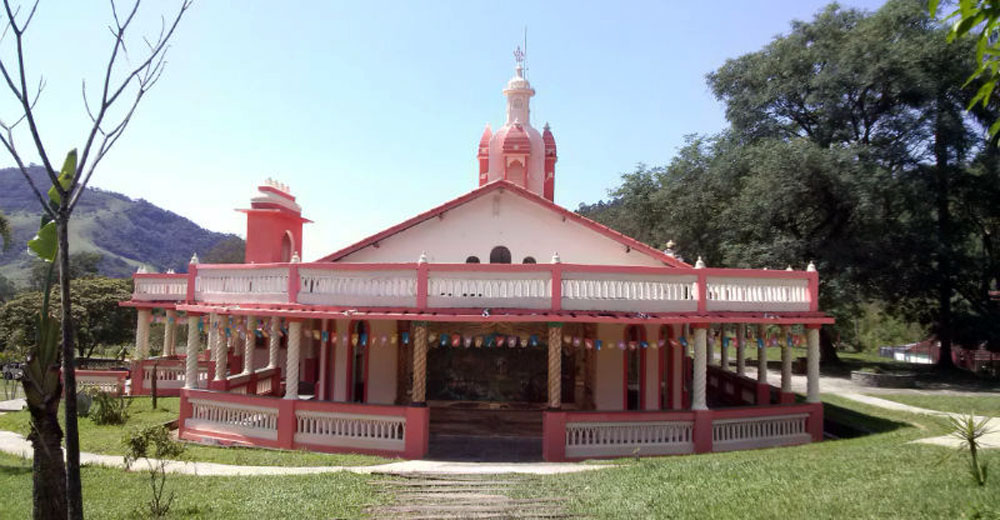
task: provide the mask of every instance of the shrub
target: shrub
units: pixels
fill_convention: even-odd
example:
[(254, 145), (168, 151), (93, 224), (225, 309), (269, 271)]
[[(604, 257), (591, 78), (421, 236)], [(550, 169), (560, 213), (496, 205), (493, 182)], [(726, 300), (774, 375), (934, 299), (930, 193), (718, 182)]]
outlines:
[(90, 411), (90, 417), (94, 423), (100, 425), (119, 424), (124, 424), (129, 419), (129, 408), (132, 403), (123, 396), (111, 394), (106, 392), (94, 391), (92, 395), (93, 401)]
[(171, 438), (170, 433), (165, 426), (153, 426), (142, 429), (133, 429), (121, 440), (125, 451), (124, 461), (127, 469), (131, 469), (132, 465), (140, 459), (145, 459), (150, 477), (151, 498), (147, 505), (150, 516), (154, 518), (162, 518), (167, 515), (175, 496), (172, 491), (166, 498), (164, 494), (166, 479), (166, 459), (180, 457), (184, 451), (184, 446)]

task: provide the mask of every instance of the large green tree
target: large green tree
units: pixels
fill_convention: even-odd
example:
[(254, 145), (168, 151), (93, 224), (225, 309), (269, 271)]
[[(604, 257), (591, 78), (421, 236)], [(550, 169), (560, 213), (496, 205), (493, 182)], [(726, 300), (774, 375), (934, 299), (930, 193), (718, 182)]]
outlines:
[[(778, 37), (759, 51), (732, 59), (708, 76), (709, 87), (725, 105), (729, 128), (717, 136), (691, 138), (667, 167), (645, 168), (626, 175), (610, 201), (581, 210), (656, 244), (674, 238), (686, 257), (703, 256), (710, 265), (781, 268), (814, 260), (822, 274), (821, 305), (848, 324), (860, 305), (873, 299), (888, 302), (893, 312), (929, 324), (942, 343), (942, 364), (950, 364), (950, 348), (954, 338), (967, 345), (996, 338), (990, 323), (1000, 323), (996, 308), (986, 297), (991, 278), (997, 271), (997, 205), (989, 197), (996, 192), (998, 169), (993, 150), (986, 146), (985, 125), (993, 113), (982, 107), (967, 115), (963, 112), (973, 93), (960, 87), (972, 68), (961, 56), (972, 43), (946, 44), (945, 31), (929, 17), (920, 0), (893, 0), (872, 14), (831, 5), (809, 22), (794, 22), (789, 33)], [(824, 330), (824, 355), (832, 355), (830, 331)], [(838, 331), (849, 335), (851, 329), (841, 326)]]

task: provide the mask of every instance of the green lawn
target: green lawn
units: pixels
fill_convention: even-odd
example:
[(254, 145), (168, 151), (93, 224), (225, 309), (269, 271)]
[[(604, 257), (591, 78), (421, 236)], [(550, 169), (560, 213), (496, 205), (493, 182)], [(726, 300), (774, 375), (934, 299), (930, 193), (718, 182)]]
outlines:
[[(205, 477), (182, 475), (168, 475), (167, 488), (177, 493), (170, 518), (222, 518), (228, 520), (247, 519), (258, 520), (274, 518), (359, 518), (365, 506), (377, 503), (384, 498), (375, 494), (366, 481), (371, 477), (344, 472), (336, 472), (323, 475), (250, 477)], [(140, 472), (131, 473), (115, 468), (85, 466), (82, 471), (85, 517), (99, 519), (118, 519), (145, 518), (137, 513), (137, 507), (146, 503), (150, 495), (148, 475)], [(27, 519), (31, 517), (31, 461), (0, 453), (0, 519)]]
[[(379, 464), (389, 462), (386, 458), (365, 455), (345, 454), (327, 454), (306, 452), (235, 447), (217, 447), (188, 444), (184, 457), (189, 460), (241, 465), (290, 466), (350, 466)], [(122, 437), (130, 428), (162, 424), (178, 417), (179, 398), (159, 398), (156, 411), (151, 408), (151, 399), (147, 397), (133, 397), (130, 409), (131, 415), (126, 425), (96, 425), (88, 418), (80, 418), (79, 422), (81, 451), (104, 454), (123, 454), (120, 443)], [(29, 414), (25, 411), (0, 415), (0, 430), (14, 431), (26, 435), (29, 430)]]
[(887, 399), (908, 405), (947, 412), (964, 413), (972, 412), (977, 415), (1000, 416), (1000, 396), (994, 395), (961, 396), (953, 395), (925, 395), (903, 394), (879, 394), (875, 397)]
[[(621, 461), (623, 466), (594, 473), (581, 473), (531, 479), (517, 491), (520, 496), (567, 496), (571, 512), (593, 518), (695, 518), (732, 519), (755, 518), (769, 519), (876, 518), (950, 518), (971, 517), (978, 512), (981, 518), (1000, 518), (1000, 478), (993, 477), (985, 488), (977, 487), (968, 476), (966, 461), (957, 456), (940, 464), (945, 448), (907, 443), (912, 439), (945, 433), (944, 422), (936, 418), (887, 412), (826, 395), (826, 402), (844, 407), (850, 413), (865, 413), (894, 421), (916, 422), (920, 427), (870, 418), (864, 426), (883, 432), (847, 440), (830, 441), (798, 447), (704, 455)], [(1000, 453), (992, 451), (985, 456), (995, 465), (1000, 463)]]

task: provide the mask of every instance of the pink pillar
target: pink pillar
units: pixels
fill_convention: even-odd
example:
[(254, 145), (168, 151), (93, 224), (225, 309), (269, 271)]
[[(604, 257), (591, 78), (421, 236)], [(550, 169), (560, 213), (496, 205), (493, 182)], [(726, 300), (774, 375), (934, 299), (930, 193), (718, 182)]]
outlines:
[(694, 423), (693, 427), (694, 447), (695, 453), (709, 453), (713, 451), (712, 426), (712, 418), (713, 412), (710, 410), (694, 410)]
[(404, 442), (404, 448), (403, 457), (407, 459), (420, 459), (427, 455), (429, 440), (429, 417), (430, 409), (425, 406), (412, 406), (407, 408), (405, 413), (406, 421), (406, 432)]
[(566, 461), (565, 448), (567, 413), (560, 411), (545, 411), (543, 414), (543, 459), (548, 462), (561, 462)]

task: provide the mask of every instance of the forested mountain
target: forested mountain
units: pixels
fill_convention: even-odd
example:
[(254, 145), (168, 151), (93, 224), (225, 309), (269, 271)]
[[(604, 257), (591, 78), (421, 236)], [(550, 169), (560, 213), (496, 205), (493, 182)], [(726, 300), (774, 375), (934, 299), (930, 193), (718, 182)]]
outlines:
[[(233, 235), (214, 232), (204, 229), (188, 219), (140, 199), (133, 199), (121, 194), (89, 187), (75, 210), (70, 228), (71, 251), (97, 252), (103, 255), (99, 264), (100, 274), (115, 277), (129, 276), (141, 265), (161, 272), (169, 269), (184, 270), (194, 251), (203, 258), (216, 246), (223, 242), (243, 241)], [(38, 202), (22, 175), (14, 168), (0, 169), (0, 211), (4, 212), (12, 224), (14, 235), (11, 248), (0, 254), (0, 274), (21, 285), (27, 283), (34, 260), (23, 245), (37, 232), (40, 214)], [(50, 183), (42, 167), (31, 167), (31, 176), (42, 191)]]

